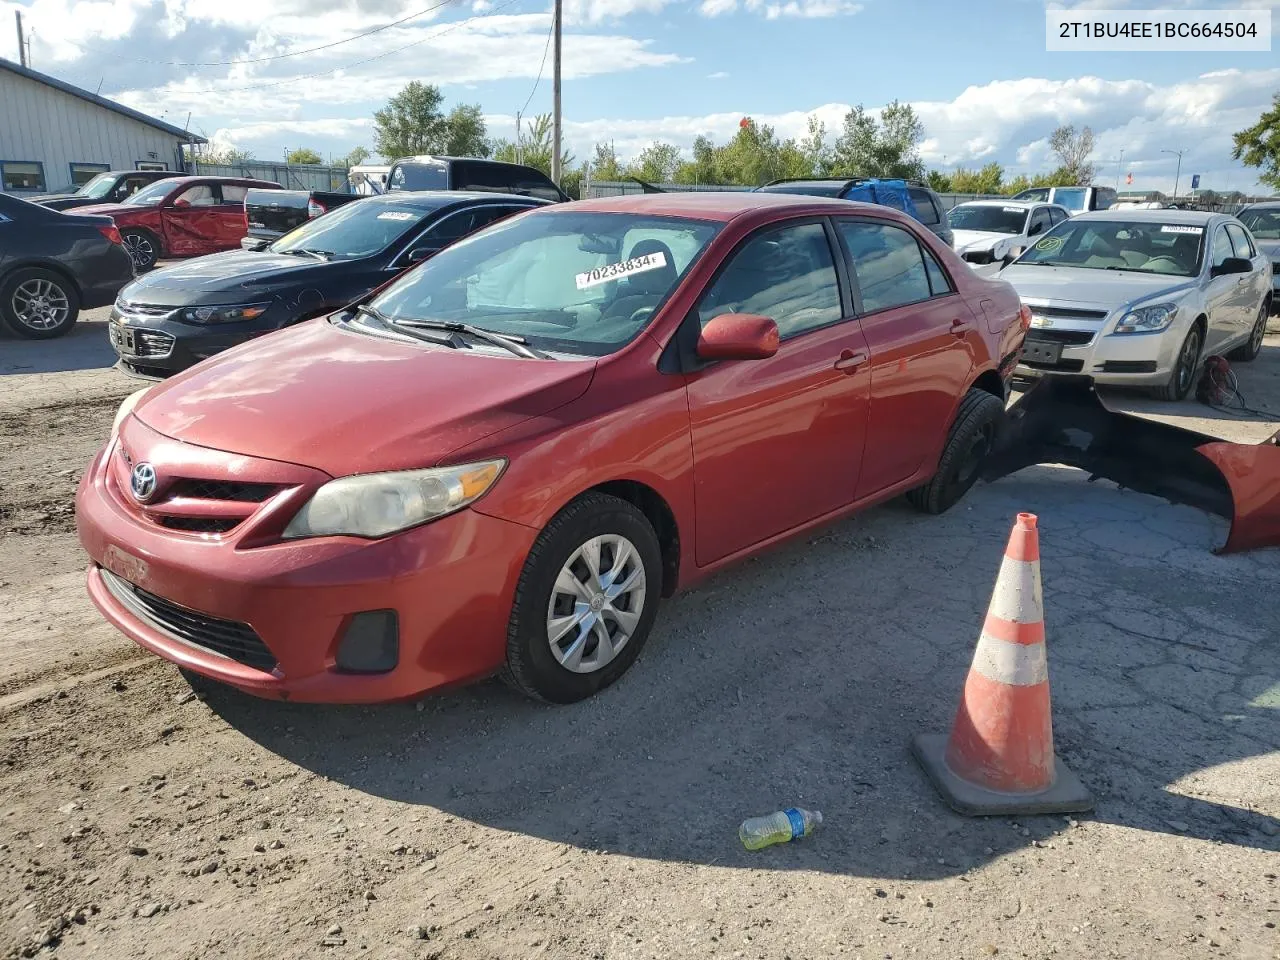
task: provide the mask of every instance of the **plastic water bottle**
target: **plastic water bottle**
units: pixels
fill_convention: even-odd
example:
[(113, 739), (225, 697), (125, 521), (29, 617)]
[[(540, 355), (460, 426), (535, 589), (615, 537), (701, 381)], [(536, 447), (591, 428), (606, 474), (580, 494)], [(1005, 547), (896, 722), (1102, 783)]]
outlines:
[(739, 834), (744, 847), (749, 850), (758, 850), (774, 844), (788, 842), (792, 840), (810, 835), (823, 820), (821, 812), (789, 808), (771, 815), (747, 819), (740, 827)]

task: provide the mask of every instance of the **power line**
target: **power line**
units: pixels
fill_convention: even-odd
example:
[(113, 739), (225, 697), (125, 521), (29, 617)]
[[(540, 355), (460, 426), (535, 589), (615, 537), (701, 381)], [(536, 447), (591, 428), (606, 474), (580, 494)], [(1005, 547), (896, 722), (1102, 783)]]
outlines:
[(321, 78), (391, 56), (410, 48), (436, 39), (454, 30), (478, 20), (484, 19), (513, 5), (519, 0), (507, 0), (489, 13), (458, 21), (430, 35), (385, 52), (317, 73), (301, 75), (269, 83), (234, 87), (213, 87), (194, 90), (179, 90), (185, 94), (212, 94), (234, 92), (244, 92), (278, 87), (302, 81)]
[(115, 59), (157, 65), (192, 67), (199, 66), (232, 66), (276, 61), (309, 54), (329, 49), (370, 36), (426, 15), (458, 1), (456, 0), (441, 0), (431, 6), (402, 18), (343, 39), (317, 46), (270, 56), (222, 61), (170, 61), (131, 57), (124, 57), (98, 49), (84, 46), (69, 40), (62, 40), (84, 52), (109, 56)]
[(538, 73), (530, 93), (522, 108), (517, 113), (518, 116), (523, 115), (526, 111), (534, 96), (540, 83), (544, 70), (548, 53), (550, 49), (551, 41), (555, 26), (554, 19), (548, 29), (546, 42)]

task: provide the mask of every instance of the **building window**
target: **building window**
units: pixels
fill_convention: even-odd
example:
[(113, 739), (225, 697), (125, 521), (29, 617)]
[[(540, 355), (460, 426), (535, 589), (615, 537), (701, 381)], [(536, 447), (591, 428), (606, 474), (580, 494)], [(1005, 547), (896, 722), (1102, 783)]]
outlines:
[(153, 171), (164, 171), (168, 169), (167, 165), (163, 162), (149, 161), (136, 161), (135, 166), (136, 170)]
[(6, 191), (43, 191), (47, 189), (43, 169), (43, 164), (38, 162), (12, 161), (0, 161), (0, 188)]
[(101, 163), (73, 162), (70, 166), (72, 184), (77, 188), (87, 183), (100, 173), (109, 172), (110, 164)]

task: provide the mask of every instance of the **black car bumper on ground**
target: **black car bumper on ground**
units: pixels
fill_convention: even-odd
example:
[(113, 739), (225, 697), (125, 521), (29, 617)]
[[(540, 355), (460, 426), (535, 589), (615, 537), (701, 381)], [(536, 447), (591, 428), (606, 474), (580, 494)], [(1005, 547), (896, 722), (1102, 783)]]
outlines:
[(276, 309), (269, 309), (261, 317), (242, 323), (207, 324), (190, 323), (175, 319), (181, 308), (155, 307), (137, 304), (122, 307), (118, 301), (109, 316), (108, 331), (109, 342), (119, 358), (119, 366), (126, 372), (146, 377), (162, 378), (179, 372), (209, 357), (276, 329), (284, 324), (274, 317)]

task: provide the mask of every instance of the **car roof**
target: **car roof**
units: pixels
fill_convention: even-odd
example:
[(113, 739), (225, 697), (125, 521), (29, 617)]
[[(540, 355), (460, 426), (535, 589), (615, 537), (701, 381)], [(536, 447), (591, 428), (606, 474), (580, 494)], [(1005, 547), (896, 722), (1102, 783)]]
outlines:
[(744, 214), (772, 209), (801, 211), (810, 210), (819, 213), (850, 213), (863, 211), (880, 215), (888, 208), (877, 205), (810, 195), (747, 191), (715, 191), (628, 195), (595, 198), (571, 204), (574, 211), (619, 213), (642, 215), (668, 216), (726, 222)]
[[(1195, 211), (1171, 209), (1126, 209), (1121, 212), (1124, 220), (1135, 222), (1147, 222), (1161, 224), (1176, 224), (1202, 226), (1221, 220), (1231, 219), (1228, 215), (1204, 211)], [(1098, 210), (1082, 212), (1073, 217), (1073, 221), (1084, 220), (1116, 220), (1116, 213), (1110, 210)]]
[(958, 204), (952, 208), (974, 206), (1005, 207), (1015, 207), (1025, 211), (1037, 206), (1057, 206), (1046, 201), (1030, 200), (999, 200), (989, 199), (968, 201)]
[(1274, 200), (1267, 200), (1249, 203), (1239, 212), (1244, 212), (1247, 210), (1261, 210), (1280, 209), (1280, 199)]
[(390, 193), (361, 198), (357, 202), (382, 205), (393, 204), (408, 206), (423, 210), (434, 210), (453, 205), (462, 206), (477, 204), (517, 202), (530, 207), (555, 205), (553, 201), (516, 194), (486, 191), (395, 191)]

